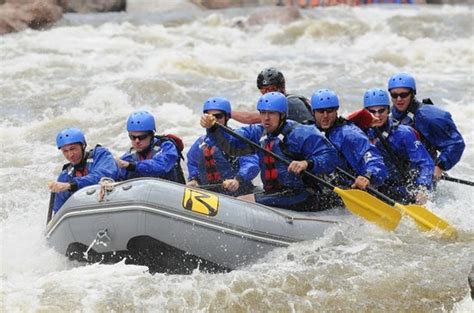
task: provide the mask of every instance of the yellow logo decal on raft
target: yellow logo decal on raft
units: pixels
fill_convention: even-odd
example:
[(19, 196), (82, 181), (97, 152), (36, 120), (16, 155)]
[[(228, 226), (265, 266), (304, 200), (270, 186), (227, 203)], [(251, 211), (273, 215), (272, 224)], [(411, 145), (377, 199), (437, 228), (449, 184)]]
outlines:
[(218, 212), (219, 200), (218, 196), (214, 194), (195, 190), (187, 188), (185, 188), (185, 191), (182, 204), (184, 209), (188, 210), (205, 215), (210, 216), (216, 216)]

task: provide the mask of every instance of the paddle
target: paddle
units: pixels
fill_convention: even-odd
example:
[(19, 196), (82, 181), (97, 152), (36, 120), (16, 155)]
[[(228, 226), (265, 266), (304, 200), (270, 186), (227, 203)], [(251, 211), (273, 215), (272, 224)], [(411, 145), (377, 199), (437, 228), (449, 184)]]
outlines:
[(441, 177), (441, 179), (448, 181), (454, 182), (467, 185), (470, 186), (474, 186), (474, 182), (457, 178), (456, 178), (449, 176), (445, 173), (443, 173)]
[[(375, 189), (369, 187), (368, 190), (391, 205), (399, 209), (413, 218), (419, 227), (423, 230), (431, 230), (435, 229), (441, 232), (448, 237), (455, 236), (456, 232), (454, 228), (446, 221), (438, 217), (423, 206), (417, 205), (402, 205), (389, 198)], [(399, 172), (406, 181), (409, 178), (406, 171), (395, 154), (395, 153), (381, 132), (377, 127), (373, 127), (377, 136), (388, 154), (389, 158), (395, 165)], [(355, 123), (360, 127), (364, 129), (370, 127), (373, 117), (369, 111), (362, 109), (351, 114), (348, 119)], [(341, 172), (352, 179), (356, 178), (340, 168), (336, 168)]]
[[(398, 225), (401, 218), (400, 212), (396, 209), (364, 191), (355, 189), (344, 190), (334, 186), (324, 180), (305, 170), (303, 173), (339, 195), (343, 201), (347, 209), (354, 214), (374, 223), (387, 230), (394, 230)], [(265, 149), (259, 145), (237, 133), (236, 133), (231, 129), (216, 122), (215, 125), (220, 128), (225, 132), (237, 138), (254, 148), (263, 152), (284, 163), (288, 166), (291, 162), (285, 159), (271, 151)]]
[(213, 184), (199, 185), (195, 186), (196, 188), (207, 189), (205, 190), (213, 189), (222, 188), (222, 183), (217, 183)]
[(55, 198), (55, 194), (56, 193), (52, 192), (50, 194), (49, 206), (48, 209), (47, 220), (47, 224), (48, 224), (52, 217), (53, 209)]
[[(428, 231), (435, 230), (440, 232), (447, 237), (456, 236), (456, 230), (446, 221), (437, 216), (424, 207), (420, 205), (411, 204), (409, 205), (403, 205), (398, 203), (393, 200), (372, 187), (368, 187), (367, 190), (374, 195), (382, 199), (389, 204), (394, 207), (405, 213), (415, 220), (419, 228), (424, 231)], [(344, 174), (351, 179), (356, 179), (353, 175), (338, 167), (337, 170)]]

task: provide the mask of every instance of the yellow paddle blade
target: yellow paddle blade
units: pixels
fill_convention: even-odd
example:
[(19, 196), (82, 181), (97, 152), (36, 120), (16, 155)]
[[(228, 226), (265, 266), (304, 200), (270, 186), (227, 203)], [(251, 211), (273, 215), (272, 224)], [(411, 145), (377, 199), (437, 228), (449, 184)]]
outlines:
[(362, 190), (354, 189), (345, 190), (335, 187), (333, 191), (337, 193), (342, 199), (346, 207), (350, 212), (378, 225), (379, 226), (387, 230), (394, 230), (399, 224), (401, 217), (400, 211)]
[(436, 215), (424, 207), (420, 205), (404, 205), (397, 203), (394, 205), (404, 213), (408, 215), (414, 219), (420, 229), (424, 231), (429, 231), (434, 230), (440, 232), (443, 236), (456, 238), (457, 234), (456, 230), (446, 221)]

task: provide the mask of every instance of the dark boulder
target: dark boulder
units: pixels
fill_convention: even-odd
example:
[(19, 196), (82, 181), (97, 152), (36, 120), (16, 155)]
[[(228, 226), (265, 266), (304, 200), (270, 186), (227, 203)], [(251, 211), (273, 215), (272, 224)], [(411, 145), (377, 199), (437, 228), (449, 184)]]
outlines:
[(62, 6), (65, 12), (87, 13), (100, 12), (111, 12), (126, 11), (126, 0), (62, 0), (63, 3)]
[(48, 28), (50, 27), (61, 18), (63, 13), (58, 0), (37, 0), (33, 1), (23, 0), (7, 0), (4, 4), (0, 6), (0, 35), (23, 30), (27, 28), (39, 29)]

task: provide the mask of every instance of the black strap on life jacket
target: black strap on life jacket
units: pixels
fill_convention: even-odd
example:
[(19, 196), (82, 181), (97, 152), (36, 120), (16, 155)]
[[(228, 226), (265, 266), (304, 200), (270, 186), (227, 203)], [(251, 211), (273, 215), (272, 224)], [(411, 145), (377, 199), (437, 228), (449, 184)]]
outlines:
[(291, 160), (301, 161), (305, 159), (304, 158), (301, 154), (298, 154), (290, 152), (284, 142), (285, 138), (298, 126), (300, 125), (299, 123), (295, 123), (291, 125), (287, 123), (282, 127), (281, 127), (279, 136), (280, 142), (279, 141), (280, 148), (282, 152), (285, 156)]
[(382, 131), (379, 127), (374, 127), (374, 130), (378, 139), (379, 139), (384, 149), (387, 153), (392, 163), (394, 164), (404, 181), (407, 182), (411, 180), (410, 170), (410, 166), (409, 162), (406, 158), (401, 155), (397, 155), (393, 149), (389, 144), (388, 139), (391, 134), (399, 125), (392, 125), (388, 130)]
[(209, 147), (211, 146), (207, 145), (203, 148), (204, 162), (206, 163), (204, 163), (206, 174), (208, 184), (217, 184), (222, 183), (222, 179), (220, 174), (217, 168), (215, 159), (214, 158), (214, 154), (216, 150), (215, 146)]

